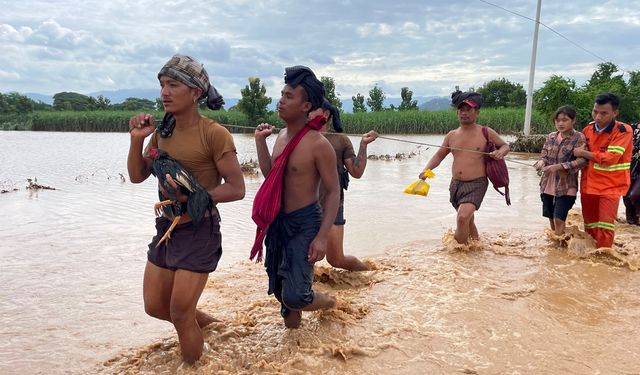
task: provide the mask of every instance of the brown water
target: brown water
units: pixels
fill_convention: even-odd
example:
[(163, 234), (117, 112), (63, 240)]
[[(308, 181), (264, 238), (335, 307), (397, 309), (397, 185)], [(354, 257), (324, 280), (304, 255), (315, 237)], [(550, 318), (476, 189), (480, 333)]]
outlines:
[[(448, 200), (449, 158), (437, 169), (428, 198), (401, 194), (435, 150), (381, 139), (369, 147), (372, 154), (419, 153), (403, 161), (370, 161), (363, 179), (353, 181), (346, 196), (346, 252), (368, 259), (376, 270), (360, 273), (337, 272), (322, 261), (316, 272), (316, 288), (336, 295), (340, 303), (335, 311), (304, 314), (302, 329), (289, 331), (283, 327), (275, 299), (266, 295), (266, 276), (263, 267), (246, 261), (255, 231), (250, 218), (251, 203), (261, 179), (247, 176), (247, 196), (244, 201), (221, 205), (224, 254), (218, 271), (212, 274), (200, 306), (224, 322), (205, 329), (205, 338), (211, 347), (196, 368), (180, 368), (179, 350), (172, 326), (146, 316), (142, 310), (141, 283), (146, 244), (151, 237), (155, 183), (150, 180), (140, 185), (121, 182), (119, 173), (126, 174), (127, 134), (107, 134), (0, 132), (0, 187), (15, 186), (20, 191), (0, 195), (0, 285), (0, 373), (256, 373), (551, 373), (639, 373), (637, 323), (640, 319), (640, 278), (636, 271), (640, 259), (639, 228), (618, 223), (617, 243), (612, 251), (596, 252), (581, 230), (580, 216), (573, 212), (569, 222), (573, 238), (559, 242), (546, 232), (547, 220), (541, 217), (535, 170), (519, 164), (509, 163), (513, 206), (509, 207), (491, 188), (476, 219), (483, 239), (469, 248), (454, 247), (450, 230), (456, 218)], [(241, 161), (256, 157), (251, 136), (235, 136)], [(24, 189), (28, 177), (59, 190), (30, 193)], [(403, 139), (439, 144), (442, 136), (407, 136)], [(517, 160), (533, 163), (531, 156), (515, 155)]]

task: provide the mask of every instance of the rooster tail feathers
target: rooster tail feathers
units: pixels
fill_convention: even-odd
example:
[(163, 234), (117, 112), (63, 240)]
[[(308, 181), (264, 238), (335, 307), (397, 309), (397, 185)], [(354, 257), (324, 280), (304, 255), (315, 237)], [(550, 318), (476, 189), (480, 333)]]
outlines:
[(209, 194), (206, 190), (202, 189), (197, 189), (189, 195), (189, 199), (187, 205), (187, 212), (191, 218), (193, 223), (196, 225), (201, 221), (207, 211), (211, 211), (213, 207), (213, 203)]

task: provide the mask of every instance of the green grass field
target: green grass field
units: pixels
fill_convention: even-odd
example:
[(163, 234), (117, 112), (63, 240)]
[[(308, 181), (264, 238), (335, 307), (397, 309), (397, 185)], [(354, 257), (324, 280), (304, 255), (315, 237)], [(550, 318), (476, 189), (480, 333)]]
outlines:
[[(138, 112), (104, 111), (78, 112), (68, 111), (58, 112), (46, 111), (22, 115), (0, 115), (0, 130), (59, 131), (86, 132), (127, 132), (129, 118)], [(459, 126), (454, 110), (443, 111), (425, 111), (346, 113), (342, 115), (342, 122), (346, 133), (359, 134), (373, 129), (382, 134), (443, 134)], [(516, 134), (522, 132), (524, 120), (524, 109), (483, 109), (478, 120), (480, 124), (488, 125), (501, 134)], [(202, 111), (203, 115), (211, 118), (225, 125), (238, 125), (250, 129), (229, 127), (232, 132), (242, 133), (251, 132), (254, 126), (242, 112), (211, 111)], [(535, 111), (532, 117), (531, 134), (546, 134), (554, 129), (551, 121)], [(279, 127), (284, 125), (275, 113), (269, 116), (268, 121)], [(163, 117), (163, 112), (154, 112), (154, 118), (159, 120)]]

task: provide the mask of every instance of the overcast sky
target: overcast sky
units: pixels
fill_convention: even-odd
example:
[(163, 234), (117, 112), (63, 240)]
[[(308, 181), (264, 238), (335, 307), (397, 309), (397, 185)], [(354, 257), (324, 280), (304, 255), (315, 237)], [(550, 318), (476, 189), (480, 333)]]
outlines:
[[(376, 82), (391, 97), (398, 97), (401, 87), (408, 86), (416, 96), (447, 96), (457, 84), (462, 88), (478, 87), (488, 80), (503, 77), (527, 86), (534, 23), (477, 0), (366, 0), (232, 0), (222, 1), (72, 0), (0, 0), (0, 92), (12, 91), (51, 94), (62, 91), (88, 93), (105, 90), (158, 88), (156, 74), (167, 59), (176, 52), (190, 55), (202, 62), (219, 90), (226, 98), (238, 97), (249, 76), (258, 76), (266, 85), (270, 96), (277, 97), (282, 86), (284, 66), (308, 65), (320, 76), (334, 77), (340, 97), (347, 98), (359, 92), (366, 95)], [(565, 1), (543, 0), (541, 21), (589, 51), (627, 70), (640, 70), (640, 0), (599, 1), (593, 0)], [(539, 87), (552, 73), (572, 78), (581, 84), (588, 78), (600, 60), (545, 28), (540, 27), (535, 87)], [(536, 0), (492, 0), (496, 4), (535, 19)]]

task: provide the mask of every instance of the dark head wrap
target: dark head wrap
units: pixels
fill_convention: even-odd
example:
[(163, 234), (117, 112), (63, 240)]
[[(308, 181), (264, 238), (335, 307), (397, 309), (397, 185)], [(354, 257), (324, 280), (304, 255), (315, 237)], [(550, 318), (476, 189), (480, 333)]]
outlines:
[(322, 106), (325, 94), (325, 91), (323, 83), (317, 79), (315, 75), (311, 69), (305, 66), (293, 66), (285, 69), (285, 79), (284, 77), (285, 84), (289, 85), (294, 88), (301, 84), (307, 95), (308, 99), (312, 106), (311, 110), (314, 110)]
[[(175, 54), (162, 68), (157, 75), (158, 79), (164, 75), (181, 82), (189, 87), (202, 90), (202, 94), (199, 99), (206, 98), (206, 103), (207, 107), (213, 110), (219, 110), (225, 103), (222, 97), (216, 89), (210, 82), (209, 77), (202, 64), (190, 57), (185, 55)], [(166, 137), (170, 136), (175, 126), (175, 119), (172, 114), (166, 113), (162, 122), (157, 129), (162, 137)]]
[(329, 120), (330, 119), (331, 119), (333, 126), (334, 130), (339, 133), (343, 132), (343, 130), (340, 119), (340, 114), (339, 110), (328, 101), (328, 99), (324, 98), (324, 99), (321, 106), (323, 110), (326, 110), (330, 112)]
[(476, 92), (461, 92), (459, 89), (451, 94), (452, 104), (457, 108), (463, 104), (467, 104), (475, 109), (479, 109), (482, 105), (484, 101), (482, 95)]

